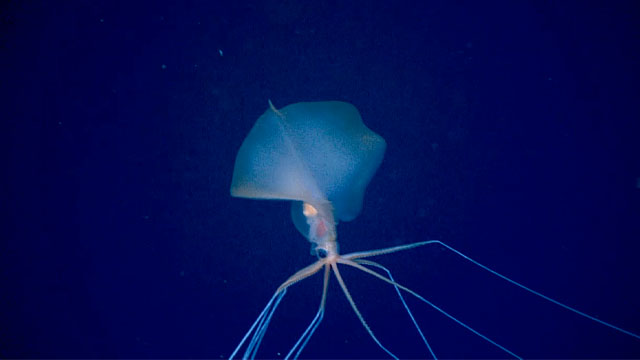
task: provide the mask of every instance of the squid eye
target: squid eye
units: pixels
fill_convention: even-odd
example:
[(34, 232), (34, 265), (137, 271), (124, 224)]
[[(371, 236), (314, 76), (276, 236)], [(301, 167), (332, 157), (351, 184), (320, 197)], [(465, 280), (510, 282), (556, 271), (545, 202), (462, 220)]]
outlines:
[(327, 257), (328, 255), (328, 253), (326, 249), (321, 248), (317, 248), (316, 251), (316, 255), (319, 259), (323, 259)]

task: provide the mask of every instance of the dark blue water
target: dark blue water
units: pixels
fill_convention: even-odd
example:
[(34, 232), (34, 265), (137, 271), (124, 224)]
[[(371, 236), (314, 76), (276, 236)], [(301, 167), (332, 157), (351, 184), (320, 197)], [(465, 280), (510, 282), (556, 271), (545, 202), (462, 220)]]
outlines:
[[(395, 4), (388, 2), (301, 2), (276, 0), (221, 4), (207, 1), (163, 2), (14, 2), (2, 5), (0, 24), (3, 178), (1, 205), (3, 222), (0, 249), (0, 357), (164, 357), (227, 358), (282, 280), (313, 261), (307, 241), (292, 227), (288, 203), (230, 198), (229, 191), (235, 152), (270, 98), (278, 108), (297, 101), (342, 100), (355, 104), (367, 125), (388, 141), (386, 158), (368, 189), (361, 217), (338, 227), (342, 253), (439, 238), (490, 267), (560, 301), (639, 334), (638, 254), (640, 235), (639, 17), (633, 2), (434, 2)], [(640, 358), (640, 342), (545, 302), (490, 275), (436, 246), (379, 258), (400, 281), (520, 356), (540, 358)], [(383, 343), (401, 358), (428, 357), (391, 287), (355, 270), (341, 271), (364, 316)], [(386, 356), (365, 333), (333, 278), (324, 321), (302, 356), (311, 358), (381, 358)], [(287, 352), (313, 316), (320, 300), (321, 278), (317, 276), (292, 287), (275, 316), (258, 356), (272, 358)], [(503, 353), (415, 299), (407, 299), (438, 357), (505, 358)]]

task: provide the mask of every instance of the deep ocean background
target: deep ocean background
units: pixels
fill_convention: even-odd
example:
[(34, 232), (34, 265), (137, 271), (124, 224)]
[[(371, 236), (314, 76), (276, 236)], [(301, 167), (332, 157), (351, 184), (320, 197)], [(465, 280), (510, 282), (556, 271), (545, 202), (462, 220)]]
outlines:
[[(242, 2), (13, 1), (3, 3), (0, 18), (0, 62), (2, 175), (0, 265), (0, 357), (152, 357), (227, 358), (282, 280), (313, 261), (308, 244), (294, 229), (286, 202), (237, 199), (228, 195), (235, 153), (270, 98), (278, 108), (297, 101), (341, 100), (355, 104), (367, 125), (388, 141), (385, 160), (368, 188), (362, 213), (355, 221), (338, 225), (342, 253), (437, 238), (500, 272), (558, 300), (640, 334), (639, 247), (640, 233), (640, 85), (640, 18), (634, 1), (420, 1), (248, 1)], [(376, 259), (393, 270), (395, 278), (521, 356), (537, 358), (640, 357), (640, 342), (559, 308), (494, 277), (439, 247), (427, 247)], [(391, 287), (355, 270), (341, 272), (366, 319), (384, 344), (402, 358), (428, 357)], [(303, 353), (304, 358), (386, 358), (362, 328), (335, 281), (331, 282), (325, 319)], [(320, 275), (292, 287), (273, 320), (259, 357), (282, 357), (312, 319), (320, 300)], [(506, 355), (418, 301), (407, 298), (438, 357), (496, 358)]]

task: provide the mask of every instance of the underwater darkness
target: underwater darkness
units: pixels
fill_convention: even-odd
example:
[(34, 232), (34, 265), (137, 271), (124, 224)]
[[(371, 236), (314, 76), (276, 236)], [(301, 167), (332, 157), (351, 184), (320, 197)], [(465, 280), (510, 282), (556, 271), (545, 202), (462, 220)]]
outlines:
[[(257, 118), (268, 108), (268, 98), (278, 107), (301, 101), (342, 100), (356, 105), (366, 125), (386, 139), (388, 146), (384, 161), (367, 189), (362, 213), (354, 221), (337, 226), (342, 254), (436, 238), (511, 278), (564, 303), (633, 332), (640, 333), (639, 246), (640, 234), (640, 17), (635, 1), (534, 1), (263, 1), (60, 1), (9, 1), (0, 5), (0, 61), (2, 178), (0, 252), (0, 358), (227, 358), (282, 281), (316, 259), (290, 220), (289, 203), (231, 198), (229, 190), (236, 152)], [(373, 259), (389, 267), (399, 281), (515, 353), (526, 358), (640, 358), (640, 341), (568, 312), (487, 273), (436, 245)], [(342, 274), (358, 306), (381, 342), (402, 359), (430, 357), (392, 288), (364, 273), (342, 267)], [(305, 358), (386, 358), (386, 354), (370, 339), (332, 277), (324, 320), (301, 356)], [(273, 319), (257, 357), (283, 357), (313, 317), (320, 301), (321, 275), (291, 286)], [(404, 296), (439, 358), (504, 358), (509, 356), (412, 297)]]

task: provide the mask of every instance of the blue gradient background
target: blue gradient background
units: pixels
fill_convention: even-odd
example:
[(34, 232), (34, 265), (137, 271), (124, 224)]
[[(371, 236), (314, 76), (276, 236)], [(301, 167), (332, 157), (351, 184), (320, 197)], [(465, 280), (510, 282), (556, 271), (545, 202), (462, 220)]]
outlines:
[[(229, 189), (235, 153), (270, 98), (278, 107), (299, 101), (342, 100), (355, 104), (367, 125), (387, 139), (386, 159), (368, 188), (361, 217), (338, 227), (342, 253), (433, 239), (442, 240), (492, 268), (556, 299), (639, 334), (638, 243), (640, 239), (639, 20), (635, 2), (464, 1), (390, 2), (305, 1), (135, 2), (116, 1), (12, 2), (2, 5), (0, 46), (3, 174), (1, 207), (3, 223), (0, 246), (0, 357), (155, 357), (227, 358), (281, 281), (312, 261), (308, 243), (293, 229), (287, 203), (230, 198)], [(640, 357), (640, 342), (560, 309), (491, 276), (439, 247), (427, 247), (380, 258), (400, 281), (521, 356), (537, 358)], [(381, 341), (402, 358), (428, 356), (391, 287), (355, 270), (342, 270), (355, 300)], [(330, 286), (326, 317), (302, 356), (310, 358), (385, 358), (364, 331), (334, 280)], [(285, 353), (315, 314), (322, 282), (319, 276), (293, 286), (275, 315), (259, 356), (270, 358)], [(414, 299), (408, 301), (438, 357), (505, 358), (503, 353)]]

